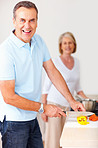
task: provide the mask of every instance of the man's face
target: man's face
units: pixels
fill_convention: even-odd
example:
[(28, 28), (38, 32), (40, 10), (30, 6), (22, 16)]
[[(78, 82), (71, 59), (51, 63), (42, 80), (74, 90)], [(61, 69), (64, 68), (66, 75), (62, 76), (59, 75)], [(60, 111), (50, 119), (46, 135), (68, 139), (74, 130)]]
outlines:
[(35, 9), (34, 8), (30, 8), (30, 9), (23, 7), (19, 7), (21, 8), (17, 9), (15, 15), (16, 13), (16, 17), (14, 19), (13, 17), (13, 22), (15, 29), (15, 35), (21, 40), (26, 43), (29, 42), (30, 44), (30, 41), (36, 31), (37, 25), (37, 13)]

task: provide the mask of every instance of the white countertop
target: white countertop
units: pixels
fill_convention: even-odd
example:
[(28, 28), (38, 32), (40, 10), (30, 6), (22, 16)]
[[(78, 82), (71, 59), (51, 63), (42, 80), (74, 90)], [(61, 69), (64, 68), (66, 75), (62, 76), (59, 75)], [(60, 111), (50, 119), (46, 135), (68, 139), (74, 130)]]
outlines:
[(98, 121), (89, 121), (88, 119), (89, 124), (85, 125), (80, 125), (77, 121), (77, 119), (73, 118), (68, 118), (67, 116), (67, 121), (65, 123), (63, 131), (61, 137), (60, 142), (60, 146), (62, 146), (64, 148), (98, 148)]

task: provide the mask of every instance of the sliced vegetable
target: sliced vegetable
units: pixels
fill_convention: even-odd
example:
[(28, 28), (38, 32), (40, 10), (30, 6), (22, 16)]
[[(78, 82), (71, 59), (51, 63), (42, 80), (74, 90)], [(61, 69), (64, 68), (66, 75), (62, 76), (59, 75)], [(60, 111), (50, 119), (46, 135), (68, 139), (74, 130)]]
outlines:
[(87, 121), (87, 117), (85, 116), (81, 116), (77, 117), (77, 122), (82, 125), (86, 125), (90, 123), (88, 122)]
[(97, 116), (94, 114), (90, 116), (89, 119), (89, 120), (94, 121), (98, 121), (98, 116)]

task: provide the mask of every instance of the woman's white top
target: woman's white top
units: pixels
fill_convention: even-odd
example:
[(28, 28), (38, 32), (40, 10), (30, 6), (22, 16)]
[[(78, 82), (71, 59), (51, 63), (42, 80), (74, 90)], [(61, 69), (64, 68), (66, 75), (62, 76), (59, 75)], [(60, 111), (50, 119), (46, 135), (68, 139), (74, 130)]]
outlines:
[[(81, 90), (80, 83), (80, 76), (79, 63), (78, 59), (74, 58), (74, 65), (72, 69), (71, 70), (66, 67), (63, 63), (60, 57), (58, 57), (53, 60), (53, 61), (57, 69), (59, 70), (67, 84), (68, 87), (72, 95), (73, 95), (75, 91), (78, 92)], [(60, 93), (52, 83), (47, 75), (46, 75), (43, 88), (42, 94), (48, 94), (47, 99), (47, 101), (49, 101), (63, 106), (70, 107), (69, 103), (68, 102), (64, 96)]]

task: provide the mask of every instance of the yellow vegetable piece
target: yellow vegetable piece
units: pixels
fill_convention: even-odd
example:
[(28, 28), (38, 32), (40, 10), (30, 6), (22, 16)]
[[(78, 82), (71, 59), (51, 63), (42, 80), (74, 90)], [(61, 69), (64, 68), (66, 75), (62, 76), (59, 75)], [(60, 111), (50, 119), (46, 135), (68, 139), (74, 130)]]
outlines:
[(85, 116), (81, 116), (77, 117), (77, 122), (82, 125), (86, 125), (90, 123), (88, 122), (87, 121), (87, 117)]

